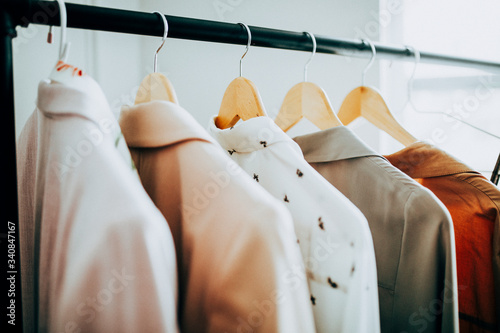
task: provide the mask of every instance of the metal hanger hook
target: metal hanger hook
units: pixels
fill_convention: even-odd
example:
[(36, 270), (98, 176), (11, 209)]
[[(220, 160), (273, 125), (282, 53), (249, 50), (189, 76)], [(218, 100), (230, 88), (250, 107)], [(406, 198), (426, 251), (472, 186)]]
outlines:
[(412, 97), (414, 80), (416, 72), (417, 67), (420, 61), (420, 53), (415, 47), (409, 46), (405, 46), (409, 53), (413, 52), (415, 57), (414, 65), (412, 73), (408, 81), (407, 92), (408, 103), (413, 106), (413, 102)]
[(303, 32), (306, 34), (311, 38), (313, 44), (313, 48), (312, 53), (310, 57), (304, 66), (304, 82), (307, 82), (307, 73), (308, 67), (314, 57), (316, 53), (317, 45), (315, 35), (308, 32)]
[(59, 8), (60, 23), (61, 31), (59, 50), (59, 60), (66, 62), (67, 57), (69, 49), (69, 43), (67, 43), (66, 33), (67, 29), (67, 13), (65, 5), (65, 2), (62, 0), (55, 0), (58, 2)]
[(363, 45), (366, 41), (369, 44), (372, 52), (372, 55), (370, 60), (366, 67), (364, 69), (362, 73), (362, 86), (365, 86), (365, 77), (368, 70), (370, 69), (374, 62), (376, 55), (376, 49), (372, 41), (368, 39), (362, 39)]
[(242, 23), (237, 23), (242, 26), (246, 29), (248, 37), (248, 39), (245, 52), (244, 53), (241, 57), (240, 60), (240, 78), (242, 75), (242, 61), (244, 57), (245, 57), (249, 50), (249, 48), (251, 44), (252, 38), (251, 31), (247, 24), (240, 22)]
[(168, 35), (169, 26), (166, 18), (165, 15), (160, 12), (156, 11), (152, 12), (158, 14), (161, 16), (164, 26), (164, 33), (162, 38), (162, 42), (161, 44), (155, 52), (154, 59), (154, 73), (158, 72), (157, 71), (157, 57), (159, 52), (164, 45)]

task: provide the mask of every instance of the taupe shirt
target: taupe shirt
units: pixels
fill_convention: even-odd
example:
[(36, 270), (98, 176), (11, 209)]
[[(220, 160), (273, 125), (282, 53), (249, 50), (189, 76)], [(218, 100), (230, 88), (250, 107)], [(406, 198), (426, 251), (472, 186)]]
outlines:
[(390, 164), (387, 160), (367, 146), (348, 127), (336, 127), (330, 129), (298, 137), (294, 139), (300, 146), (307, 161), (322, 175), (356, 205), (367, 218), (373, 238), (377, 263), (381, 324), (382, 332), (458, 332), (457, 280), (453, 224), (449, 213), (436, 196)]

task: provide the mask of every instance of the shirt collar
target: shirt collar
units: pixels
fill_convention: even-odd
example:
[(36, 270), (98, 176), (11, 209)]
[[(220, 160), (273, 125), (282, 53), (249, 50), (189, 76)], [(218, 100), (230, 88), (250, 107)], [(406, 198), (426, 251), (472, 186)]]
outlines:
[(301, 148), (306, 160), (311, 163), (327, 162), (361, 157), (374, 156), (381, 157), (361, 140), (352, 130), (344, 126), (339, 126), (325, 130), (301, 136), (294, 138)]
[(83, 74), (82, 76), (74, 77), (69, 84), (65, 84), (51, 81), (47, 79), (40, 82), (38, 88), (37, 108), (47, 116), (68, 115), (76, 115), (84, 117), (97, 123), (104, 118), (109, 118), (112, 114), (105, 96), (102, 90), (96, 81), (89, 76)]
[(412, 178), (424, 178), (444, 176), (467, 172), (476, 172), (465, 164), (438, 148), (425, 142), (417, 142), (391, 155), (385, 156), (393, 165), (408, 175)]
[(280, 142), (284, 142), (291, 143), (300, 155), (302, 155), (300, 148), (294, 141), (276, 125), (272, 119), (266, 116), (255, 117), (245, 121), (241, 121), (234, 126), (228, 129), (219, 129), (215, 124), (216, 115), (210, 120), (209, 127), (209, 131), (212, 135), (219, 143), (223, 148), (229, 151), (242, 153), (254, 151), (268, 147)]
[(213, 140), (203, 127), (184, 109), (177, 104), (167, 101), (153, 101), (132, 106), (122, 106), (119, 122), (127, 144), (131, 147), (139, 147), (148, 148), (168, 146), (182, 141), (191, 140), (200, 140), (214, 142)]

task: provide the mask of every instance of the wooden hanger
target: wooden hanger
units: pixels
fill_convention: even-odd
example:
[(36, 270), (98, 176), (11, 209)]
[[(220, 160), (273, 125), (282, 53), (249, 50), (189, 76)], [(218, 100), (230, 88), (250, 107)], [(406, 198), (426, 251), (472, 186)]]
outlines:
[(298, 123), (303, 118), (307, 119), (322, 130), (337, 126), (342, 126), (342, 123), (334, 112), (330, 102), (324, 90), (315, 84), (310, 82), (301, 82), (292, 87), (287, 94), (276, 118), (275, 123), (285, 132)]
[(330, 102), (324, 90), (315, 84), (307, 81), (307, 68), (316, 52), (316, 41), (314, 35), (306, 32), (311, 38), (313, 43), (313, 50), (312, 54), (304, 68), (304, 82), (298, 83), (289, 90), (283, 102), (279, 112), (274, 122), (285, 132), (298, 123), (304, 117), (310, 121), (315, 125), (322, 130), (337, 126), (342, 126), (341, 122), (334, 112)]
[(404, 129), (402, 125), (396, 120), (390, 111), (381, 95), (376, 89), (370, 87), (362, 86), (355, 89), (349, 93), (343, 102), (339, 110), (338, 115), (343, 124), (347, 125), (357, 118), (362, 117), (390, 135), (395, 139), (404, 145), (407, 146), (417, 141), (417, 139)]
[(166, 76), (160, 73), (151, 73), (144, 78), (140, 86), (136, 96), (134, 104), (139, 104), (149, 102), (155, 100), (160, 100), (169, 101), (178, 104), (177, 97), (173, 86)]
[(249, 49), (251, 42), (251, 32), (248, 26), (243, 23), (239, 23), (247, 30), (248, 36), (248, 41), (245, 53), (243, 55), (240, 60), (240, 76), (232, 81), (227, 88), (224, 94), (219, 111), (218, 115), (215, 120), (215, 125), (222, 130), (234, 126), (240, 118), (244, 121), (254, 117), (267, 116), (264, 106), (257, 88), (253, 82), (243, 77), (242, 76), (242, 61)]
[(359, 117), (363, 117), (370, 122), (387, 133), (402, 144), (407, 146), (417, 141), (417, 139), (404, 129), (402, 125), (398, 122), (390, 111), (386, 103), (381, 95), (376, 89), (364, 86), (365, 74), (372, 64), (375, 58), (376, 52), (375, 48), (372, 42), (368, 41), (372, 50), (372, 57), (369, 63), (363, 72), (362, 81), (362, 86), (357, 88), (350, 92), (344, 100), (337, 115), (344, 125), (347, 125)]
[(164, 33), (161, 45), (159, 47), (155, 52), (154, 61), (154, 72), (148, 75), (143, 79), (136, 95), (135, 101), (135, 105), (148, 102), (155, 100), (160, 100), (169, 101), (178, 104), (177, 97), (173, 86), (166, 76), (157, 72), (157, 57), (158, 53), (165, 43), (168, 33), (168, 23), (164, 15), (159, 12), (153, 12), (158, 14), (162, 17), (164, 25)]
[(233, 126), (241, 119), (245, 121), (251, 118), (261, 116), (267, 116), (257, 88), (253, 82), (243, 77), (238, 77), (230, 83), (224, 94), (219, 112), (215, 122), (216, 126), (221, 129), (225, 129)]

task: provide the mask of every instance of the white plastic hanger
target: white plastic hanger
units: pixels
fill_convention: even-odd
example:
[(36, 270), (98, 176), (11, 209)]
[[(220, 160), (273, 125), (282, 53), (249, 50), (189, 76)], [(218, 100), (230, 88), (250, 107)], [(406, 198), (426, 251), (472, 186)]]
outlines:
[(407, 101), (406, 105), (409, 105), (415, 112), (423, 114), (432, 114), (443, 115), (449, 117), (458, 121), (466, 125), (487, 135), (495, 138), (500, 140), (500, 136), (494, 134), (476, 126), (460, 118), (445, 112), (436, 110), (437, 111), (424, 111), (417, 108), (413, 100), (413, 90), (414, 80), (416, 72), (417, 67), (420, 61), (420, 52), (415, 48), (410, 46), (406, 46), (407, 50), (414, 53), (415, 57), (415, 61), (413, 70), (409, 80), (408, 81)]
[(164, 32), (162, 42), (155, 52), (154, 57), (154, 72), (146, 76), (143, 80), (136, 95), (135, 104), (139, 104), (157, 100), (169, 101), (178, 104), (177, 97), (173, 86), (166, 76), (157, 72), (157, 61), (158, 53), (164, 45), (168, 35), (168, 24), (165, 15), (157, 11), (153, 13), (159, 14), (163, 20), (164, 28)]
[(215, 123), (218, 128), (223, 129), (229, 128), (233, 126), (241, 119), (244, 121), (254, 117), (263, 116), (267, 116), (264, 106), (257, 88), (253, 82), (247, 79), (242, 76), (242, 61), (248, 51), (251, 44), (251, 32), (249, 27), (244, 23), (238, 23), (246, 29), (248, 36), (248, 40), (245, 52), (240, 59), (240, 76), (232, 81), (227, 88), (224, 94), (219, 111), (218, 115), (215, 120)]
[(63, 0), (57, 0), (59, 7), (59, 11), (61, 31), (58, 60), (49, 77), (52, 82), (56, 82), (66, 84), (77, 84), (75, 81), (75, 77), (83, 76), (83, 72), (79, 69), (66, 63), (68, 56), (69, 52), (70, 44), (66, 39), (67, 25), (67, 14), (65, 4)]
[(342, 124), (334, 112), (330, 102), (326, 94), (322, 88), (315, 84), (307, 81), (307, 71), (309, 63), (311, 62), (316, 52), (316, 40), (313, 34), (306, 32), (304, 33), (309, 35), (313, 43), (313, 50), (311, 56), (304, 67), (304, 81), (293, 86), (286, 95), (279, 112), (274, 122), (285, 132), (298, 123), (304, 117), (310, 121), (315, 125), (322, 130), (337, 126), (341, 126)]

